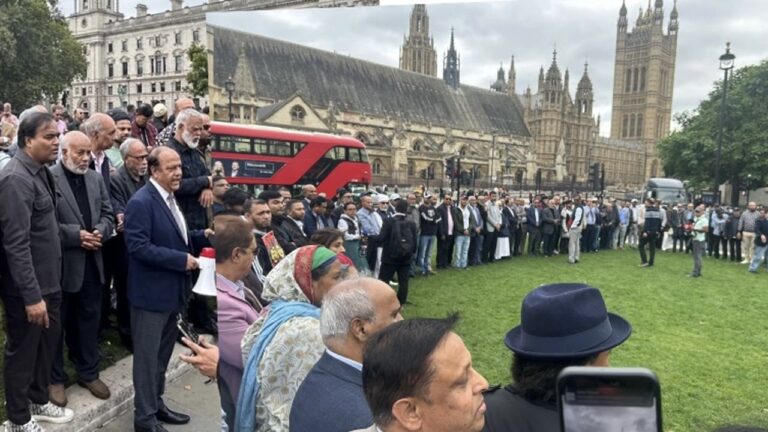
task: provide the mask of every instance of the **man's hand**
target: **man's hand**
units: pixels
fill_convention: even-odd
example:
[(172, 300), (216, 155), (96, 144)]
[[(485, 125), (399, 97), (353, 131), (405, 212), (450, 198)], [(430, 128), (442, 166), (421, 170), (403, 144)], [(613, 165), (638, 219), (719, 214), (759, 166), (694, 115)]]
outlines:
[(197, 259), (193, 256), (191, 254), (187, 254), (187, 258), (186, 269), (188, 271), (194, 270), (199, 268), (199, 263)]
[(189, 347), (192, 351), (191, 355), (180, 354), (181, 360), (195, 367), (203, 375), (210, 378), (216, 378), (219, 359), (219, 351), (218, 347), (209, 343), (201, 336), (199, 343), (195, 343), (185, 337), (182, 337), (182, 342)]
[(80, 230), (80, 240), (82, 248), (88, 250), (93, 251), (97, 250), (101, 248), (101, 235), (95, 230), (93, 234), (85, 230)]
[(736, 236), (737, 239), (741, 239), (742, 236), (741, 233), (737, 233)]
[(48, 318), (46, 303), (42, 300), (36, 304), (25, 306), (27, 317), (29, 322), (36, 325), (42, 326), (47, 329), (49, 326), (49, 316)]
[(201, 193), (200, 195), (199, 202), (202, 206), (206, 208), (211, 206), (213, 203), (213, 194), (211, 189), (204, 189)]
[(648, 236), (647, 233), (648, 232), (643, 232), (642, 235), (643, 238), (646, 238)]
[(209, 228), (204, 230), (204, 236), (207, 238), (209, 238), (215, 235), (215, 233), (213, 229), (212, 229)]
[(761, 235), (761, 241), (762, 243), (766, 243), (766, 237), (765, 235)]
[(499, 224), (494, 224), (495, 229), (496, 231), (500, 230), (501, 225)]
[(469, 231), (468, 230), (464, 230), (463, 234), (466, 236), (469, 235)]
[(117, 232), (122, 232), (124, 228), (124, 214), (119, 212), (116, 216), (116, 220), (117, 224), (116, 229)]

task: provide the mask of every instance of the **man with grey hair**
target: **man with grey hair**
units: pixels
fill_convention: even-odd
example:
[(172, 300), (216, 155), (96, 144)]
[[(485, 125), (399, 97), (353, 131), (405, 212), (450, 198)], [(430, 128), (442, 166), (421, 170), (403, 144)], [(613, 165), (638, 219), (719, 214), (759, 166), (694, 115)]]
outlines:
[(101, 174), (106, 184), (110, 184), (111, 163), (105, 151), (112, 147), (117, 135), (117, 128), (114, 120), (108, 115), (101, 113), (96, 113), (82, 124), (81, 129), (88, 137), (92, 143), (90, 168)]
[(169, 141), (176, 135), (176, 126), (178, 123), (178, 116), (182, 111), (190, 109), (195, 109), (195, 105), (193, 100), (187, 97), (183, 97), (176, 100), (174, 104), (174, 113), (172, 117), (168, 119), (168, 123), (166, 127), (162, 129), (156, 138), (155, 143), (156, 146), (163, 146), (168, 145)]
[(110, 398), (110, 391), (106, 384), (99, 379), (99, 354), (98, 341), (102, 299), (105, 282), (105, 267), (103, 257), (103, 244), (112, 235), (114, 224), (109, 192), (100, 175), (88, 169), (93, 143), (83, 132), (73, 131), (65, 135), (61, 140), (62, 158), (51, 170), (61, 202), (56, 207), (62, 254), (62, 271), (61, 288), (63, 293), (61, 316), (64, 337), (59, 339), (54, 358), (49, 395), (51, 402), (62, 407), (68, 404), (65, 389), (68, 377), (64, 369), (63, 345), (65, 341), (77, 373), (79, 385), (86, 388), (98, 399)]
[(148, 166), (147, 161), (148, 151), (142, 142), (135, 138), (127, 138), (120, 146), (120, 152), (124, 163), (110, 178), (110, 191), (112, 196), (116, 222), (116, 236), (108, 242), (113, 244), (111, 270), (117, 301), (116, 307), (118, 330), (123, 345), (131, 352), (133, 347), (130, 329), (130, 307), (127, 297), (127, 255), (123, 233), (124, 227), (124, 213), (129, 200), (147, 181)]
[(289, 424), (291, 432), (321, 432), (346, 431), (370, 427), (373, 423), (372, 414), (366, 402), (362, 386), (362, 368), (364, 345), (373, 335), (393, 323), (402, 320), (401, 307), (393, 290), (386, 284), (373, 278), (359, 278), (342, 282), (324, 297), (320, 319), (320, 331), (327, 350), (313, 367), (298, 389), (291, 410)]

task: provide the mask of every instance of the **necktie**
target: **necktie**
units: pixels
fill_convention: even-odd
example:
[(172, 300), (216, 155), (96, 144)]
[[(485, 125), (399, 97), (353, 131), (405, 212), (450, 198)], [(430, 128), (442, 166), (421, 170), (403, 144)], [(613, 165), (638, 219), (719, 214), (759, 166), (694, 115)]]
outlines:
[(172, 214), (176, 222), (178, 228), (186, 244), (188, 242), (186, 230), (186, 225), (184, 221), (183, 217), (177, 206), (173, 195), (169, 193), (167, 200)]

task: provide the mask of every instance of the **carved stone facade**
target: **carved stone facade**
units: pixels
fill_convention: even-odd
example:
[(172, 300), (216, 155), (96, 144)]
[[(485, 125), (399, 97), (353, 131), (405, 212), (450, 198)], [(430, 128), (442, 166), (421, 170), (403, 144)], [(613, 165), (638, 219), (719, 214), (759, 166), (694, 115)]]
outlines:
[(611, 135), (612, 139), (632, 140), (640, 143), (644, 151), (642, 161), (644, 178), (661, 176), (661, 166), (656, 149), (657, 142), (669, 135), (670, 128), (679, 18), (676, 1), (671, 12), (666, 35), (664, 31), (663, 0), (656, 0), (652, 10), (650, 2), (644, 12), (641, 8), (633, 30), (628, 32), (627, 8), (623, 3), (619, 13), (617, 29), (616, 58), (615, 62)]
[(400, 51), (400, 69), (406, 70), (431, 76), (437, 76), (436, 51), (434, 47), (434, 41), (429, 32), (429, 17), (426, 11), (425, 5), (415, 5), (410, 18), (410, 22), (409, 33), (407, 37), (404, 36), (404, 41)]
[[(67, 107), (71, 110), (77, 107), (102, 112), (117, 106), (160, 101), (169, 104), (179, 97), (188, 96), (186, 76), (191, 66), (185, 51), (194, 43), (206, 46), (206, 14), (213, 12), (255, 10), (262, 9), (373, 5), (378, 4), (378, 0), (210, 0), (198, 6), (185, 7), (182, 0), (169, 0), (170, 10), (150, 15), (145, 4), (136, 5), (136, 15), (126, 18), (119, 6), (119, 0), (73, 0), (75, 6), (73, 14), (68, 17), (69, 28), (77, 40), (82, 44), (87, 62), (87, 71), (84, 79), (74, 82), (67, 92)], [(209, 104), (202, 97), (201, 106)]]

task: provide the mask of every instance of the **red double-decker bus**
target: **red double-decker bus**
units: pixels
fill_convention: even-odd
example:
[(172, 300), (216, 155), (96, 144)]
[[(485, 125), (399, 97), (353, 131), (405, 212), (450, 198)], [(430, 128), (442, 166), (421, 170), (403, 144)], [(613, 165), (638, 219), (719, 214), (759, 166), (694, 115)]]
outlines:
[(353, 190), (367, 187), (371, 180), (371, 169), (364, 144), (351, 137), (291, 130), (274, 127), (213, 122), (211, 129), (213, 172), (223, 174), (232, 185), (244, 185), (253, 193), (271, 186), (287, 186), (292, 188), (307, 184), (315, 185), (319, 194), (323, 192), (331, 199), (341, 187)]

